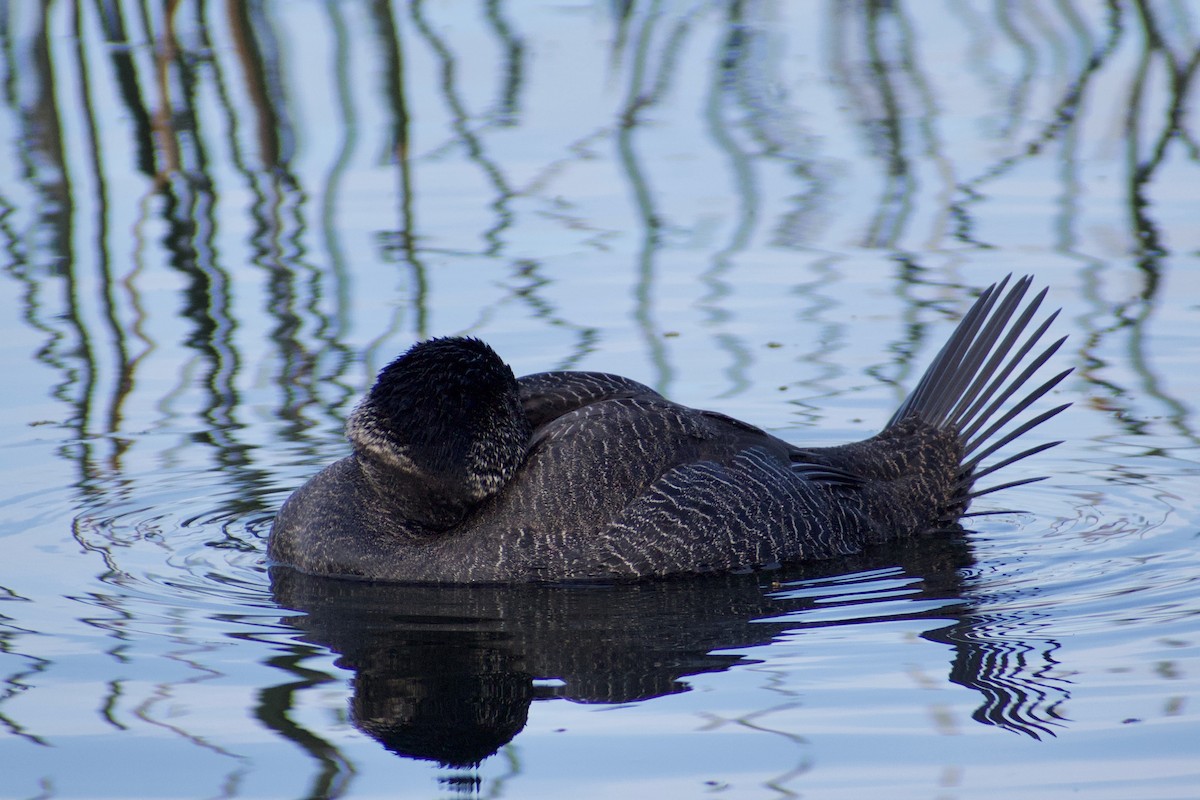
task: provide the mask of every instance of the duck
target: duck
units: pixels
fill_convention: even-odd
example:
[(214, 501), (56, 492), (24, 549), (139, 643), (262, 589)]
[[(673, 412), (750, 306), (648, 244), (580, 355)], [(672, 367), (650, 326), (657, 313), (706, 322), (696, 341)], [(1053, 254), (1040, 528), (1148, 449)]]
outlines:
[(1037, 443), (985, 466), (985, 460), (1071, 406), (1066, 402), (1036, 414), (1028, 410), (1071, 374), (1068, 368), (1029, 388), (1066, 339), (1041, 342), (1059, 311), (1034, 324), (1048, 289), (1028, 299), (1032, 275), (1010, 282), (1011, 275), (983, 290), (905, 400), (876, 435), (838, 446), (802, 447), (733, 417), (676, 403), (636, 380), (602, 372), (552, 371), (518, 377), (487, 343), (472, 337), (440, 337), (418, 342), (384, 368), (344, 425), (352, 452), (306, 480), (280, 507), (268, 537), (268, 564), (313, 575), (413, 584), (482, 584), (630, 581), (763, 570), (857, 554), (873, 546), (959, 527), (976, 497), (1043, 479), (1031, 476), (977, 489), (978, 480), (1062, 442)]

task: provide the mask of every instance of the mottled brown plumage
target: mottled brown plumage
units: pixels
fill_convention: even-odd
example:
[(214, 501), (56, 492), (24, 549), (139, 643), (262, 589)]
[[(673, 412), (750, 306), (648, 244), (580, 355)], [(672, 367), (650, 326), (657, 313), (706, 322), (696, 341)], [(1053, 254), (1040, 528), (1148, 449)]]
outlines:
[[(397, 581), (447, 583), (633, 579), (680, 574), (727, 572), (855, 553), (872, 544), (954, 524), (979, 493), (972, 488), (982, 459), (1067, 406), (1054, 408), (1003, 434), (1002, 430), (1066, 376), (1068, 369), (1011, 403), (1012, 397), (1061, 345), (1062, 339), (1029, 358), (1054, 315), (1026, 334), (1045, 292), (1020, 309), (1031, 280), (1024, 277), (1005, 294), (1007, 280), (984, 291), (907, 400), (880, 434), (864, 441), (831, 448), (800, 448), (726, 415), (680, 406), (633, 380), (601, 373), (551, 372), (517, 378), (490, 348), (475, 339), (437, 339), (420, 343), (387, 367), (347, 424), (356, 452), (325, 469), (289, 497), (277, 517), (268, 546), (272, 560), (310, 573)], [(1053, 442), (1008, 457), (998, 467), (1043, 450)]]

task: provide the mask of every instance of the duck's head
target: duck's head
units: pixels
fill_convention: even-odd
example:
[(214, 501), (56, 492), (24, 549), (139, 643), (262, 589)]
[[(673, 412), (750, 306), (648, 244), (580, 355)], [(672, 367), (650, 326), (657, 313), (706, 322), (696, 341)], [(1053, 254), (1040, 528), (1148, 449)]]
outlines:
[(523, 460), (531, 429), (520, 402), (515, 374), (486, 343), (473, 338), (448, 337), (419, 342), (381, 371), (373, 387), (346, 422), (346, 432), (371, 483), (398, 512), (426, 528), (443, 529), (456, 524), (472, 508), (499, 491), (513, 476)]

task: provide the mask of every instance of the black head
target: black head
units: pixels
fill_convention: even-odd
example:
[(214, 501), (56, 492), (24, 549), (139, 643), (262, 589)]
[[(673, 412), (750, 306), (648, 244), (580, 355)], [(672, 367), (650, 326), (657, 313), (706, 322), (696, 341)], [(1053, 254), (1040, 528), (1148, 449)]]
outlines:
[[(347, 421), (347, 434), (359, 456), (379, 478), (384, 477), (390, 493), (398, 493), (405, 505), (446, 504), (461, 511), (495, 493), (513, 476), (523, 459), (530, 432), (513, 372), (486, 343), (473, 338), (448, 337), (419, 342), (381, 371), (372, 389)], [(446, 516), (434, 509), (428, 515), (418, 509), (417, 516)], [(448, 508), (445, 513), (454, 516), (457, 512)]]

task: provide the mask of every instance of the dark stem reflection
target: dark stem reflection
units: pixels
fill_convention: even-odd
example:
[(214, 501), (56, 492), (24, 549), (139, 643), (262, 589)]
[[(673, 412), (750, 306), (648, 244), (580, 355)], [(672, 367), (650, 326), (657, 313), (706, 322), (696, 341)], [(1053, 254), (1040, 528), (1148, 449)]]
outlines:
[[(953, 647), (949, 679), (982, 695), (976, 721), (1035, 738), (1051, 735), (1061, 722), (1057, 707), (1069, 695), (1062, 681), (1051, 677), (1057, 644), (1038, 636), (1039, 619), (1025, 612), (992, 610), (962, 577), (971, 560), (964, 536), (949, 534), (840, 562), (765, 574), (603, 586), (512, 586), (421, 587), (315, 578), (282, 568), (272, 569), (272, 590), (279, 605), (302, 612), (284, 621), (299, 631), (297, 650), (318, 646), (339, 654), (338, 666), (354, 673), (350, 712), (354, 725), (396, 754), (458, 768), (476, 765), (494, 754), (523, 730), (533, 701), (560, 698), (582, 703), (629, 704), (690, 690), (686, 677), (757, 663), (750, 657), (725, 651), (770, 643), (779, 636), (809, 629), (911, 619), (929, 621), (924, 638)], [(885, 570), (889, 588), (887, 610), (873, 614), (870, 586), (853, 576), (864, 570)], [(903, 580), (912, 613), (895, 613), (895, 581)], [(822, 594), (811, 579), (843, 575), (848, 579), (820, 583), (830, 591)], [(311, 680), (311, 672), (291, 671), (298, 680)], [(819, 608), (820, 616), (806, 622), (805, 613)], [(848, 611), (831, 620), (837, 607)]]

